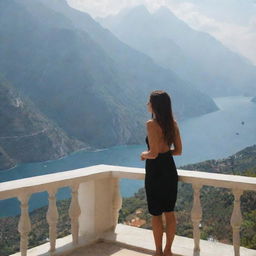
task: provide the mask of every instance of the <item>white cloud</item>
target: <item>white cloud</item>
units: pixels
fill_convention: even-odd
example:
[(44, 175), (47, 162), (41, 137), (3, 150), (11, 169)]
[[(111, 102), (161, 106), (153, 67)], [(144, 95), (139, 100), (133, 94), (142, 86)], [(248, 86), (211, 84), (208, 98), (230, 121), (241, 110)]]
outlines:
[(196, 4), (191, 2), (172, 0), (68, 0), (69, 4), (73, 7), (87, 12), (94, 17), (101, 16), (105, 16), (118, 13), (121, 9), (141, 4), (144, 4), (151, 12), (157, 9), (161, 6), (166, 6), (178, 17), (184, 21), (194, 29), (206, 32), (210, 34), (220, 41), (227, 47), (236, 52), (237, 52), (246, 57), (256, 66), (256, 15), (251, 17), (249, 25), (238, 25), (234, 23), (219, 21), (202, 13)]

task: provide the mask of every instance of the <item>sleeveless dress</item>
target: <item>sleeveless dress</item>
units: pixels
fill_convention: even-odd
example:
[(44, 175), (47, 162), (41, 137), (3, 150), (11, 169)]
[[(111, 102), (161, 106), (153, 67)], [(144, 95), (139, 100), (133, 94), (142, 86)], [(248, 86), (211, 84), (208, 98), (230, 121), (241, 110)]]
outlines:
[[(145, 188), (148, 207), (148, 210), (150, 214), (155, 216), (160, 215), (164, 212), (174, 211), (174, 209), (177, 197), (178, 177), (176, 166), (172, 155), (170, 150), (163, 153), (159, 153), (155, 159), (146, 159), (145, 166), (145, 172), (146, 170), (145, 179)], [(150, 148), (148, 140), (148, 136), (146, 136), (146, 143), (149, 151)]]

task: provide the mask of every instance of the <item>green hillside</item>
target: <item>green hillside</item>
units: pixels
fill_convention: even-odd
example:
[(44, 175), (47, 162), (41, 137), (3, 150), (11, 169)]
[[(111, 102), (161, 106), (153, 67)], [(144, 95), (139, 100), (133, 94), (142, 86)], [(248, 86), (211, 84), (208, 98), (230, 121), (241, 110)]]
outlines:
[(248, 147), (227, 158), (216, 160), (212, 160), (204, 161), (199, 163), (186, 165), (180, 167), (181, 169), (192, 170), (203, 171), (215, 173), (230, 174), (249, 176), (255, 176), (256, 160), (256, 145), (255, 145)]

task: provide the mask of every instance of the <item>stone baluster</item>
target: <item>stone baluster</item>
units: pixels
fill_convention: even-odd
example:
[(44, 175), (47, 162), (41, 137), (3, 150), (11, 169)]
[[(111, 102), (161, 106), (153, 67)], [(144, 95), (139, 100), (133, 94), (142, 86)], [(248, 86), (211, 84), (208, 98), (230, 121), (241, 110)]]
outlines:
[(31, 224), (29, 216), (28, 207), (28, 202), (30, 197), (31, 196), (27, 194), (23, 194), (18, 196), (19, 202), (20, 200), (21, 213), (20, 220), (19, 218), (18, 230), (20, 234), (20, 248), (21, 256), (25, 256), (27, 255), (28, 241), (28, 235), (31, 230)]
[(200, 190), (202, 186), (201, 184), (192, 184), (193, 190), (194, 190), (193, 201), (193, 205), (191, 213), (191, 218), (193, 225), (193, 229), (194, 247), (194, 256), (199, 256), (200, 254), (200, 248), (199, 244), (200, 240), (200, 231), (199, 227), (202, 216), (202, 210), (200, 200)]
[(231, 218), (231, 222), (230, 222), (233, 229), (233, 243), (235, 256), (240, 256), (240, 228), (242, 221), (242, 217), (240, 207), (240, 196), (242, 195), (243, 191), (244, 190), (237, 189), (233, 189), (232, 191), (234, 195), (234, 206)]
[(117, 178), (113, 178), (113, 196), (113, 229), (115, 229), (115, 228), (118, 223), (119, 213), (120, 208), (121, 210), (122, 204), (122, 197), (120, 192), (119, 179)]
[(50, 251), (51, 255), (54, 251), (55, 253), (56, 245), (57, 233), (57, 229), (58, 213), (56, 205), (56, 194), (57, 188), (56, 190), (55, 188), (48, 191), (49, 197), (48, 196), (49, 204), (46, 218), (49, 225), (49, 231), (50, 247)]
[(71, 231), (73, 240), (73, 244), (76, 245), (78, 244), (79, 224), (79, 223), (78, 219), (81, 213), (81, 210), (79, 205), (78, 196), (78, 192), (79, 184), (76, 184), (71, 186), (72, 193), (72, 197), (69, 209), (69, 214), (71, 221)]

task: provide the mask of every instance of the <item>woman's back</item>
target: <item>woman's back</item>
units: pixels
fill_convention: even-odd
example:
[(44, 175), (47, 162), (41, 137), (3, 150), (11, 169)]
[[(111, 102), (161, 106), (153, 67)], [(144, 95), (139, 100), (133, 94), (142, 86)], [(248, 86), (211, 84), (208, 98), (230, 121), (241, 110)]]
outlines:
[(159, 153), (163, 153), (169, 150), (170, 150), (170, 148), (169, 146), (164, 139), (164, 134), (161, 127), (160, 126), (157, 122), (156, 120), (152, 119), (148, 121), (148, 123), (149, 121), (154, 128), (154, 131), (156, 135), (155, 137), (154, 135), (155, 141), (156, 139), (155, 143), (158, 145), (158, 149)]

